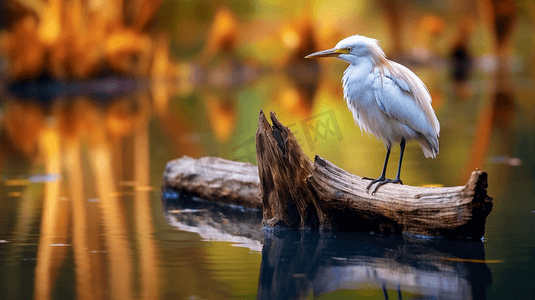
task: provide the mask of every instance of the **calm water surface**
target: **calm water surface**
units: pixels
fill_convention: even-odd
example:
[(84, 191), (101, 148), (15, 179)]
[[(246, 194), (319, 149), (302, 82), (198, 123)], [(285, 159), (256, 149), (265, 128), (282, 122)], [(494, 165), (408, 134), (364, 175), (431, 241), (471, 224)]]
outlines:
[[(160, 187), (166, 162), (184, 155), (196, 157), (212, 155), (235, 160), (255, 162), (254, 138), (260, 109), (276, 112), (280, 120), (291, 128), (309, 158), (317, 154), (360, 176), (378, 176), (386, 152), (381, 142), (360, 133), (342, 99), (340, 79), (344, 65), (336, 65), (331, 77), (311, 86), (297, 83), (286, 74), (269, 74), (233, 88), (201, 87), (177, 95), (157, 88), (108, 101), (95, 100), (88, 96), (63, 96), (48, 104), (6, 97), (2, 103), (0, 217), (0, 299), (303, 299), (348, 299), (359, 298), (388, 299), (530, 299), (535, 297), (535, 155), (535, 81), (527, 78), (478, 74), (469, 84), (467, 96), (459, 97), (447, 79), (447, 73), (429, 69), (416, 70), (430, 89), (441, 125), (440, 152), (436, 160), (425, 159), (417, 143), (408, 143), (403, 168), (403, 182), (412, 185), (462, 185), (475, 167), (489, 172), (489, 195), (494, 197), (494, 208), (488, 218), (484, 241), (447, 241), (406, 236), (386, 236), (370, 233), (320, 233), (289, 231), (262, 231), (258, 228), (261, 218), (260, 211), (216, 205), (167, 191), (162, 202)], [(387, 175), (393, 176), (397, 164), (394, 159)]]

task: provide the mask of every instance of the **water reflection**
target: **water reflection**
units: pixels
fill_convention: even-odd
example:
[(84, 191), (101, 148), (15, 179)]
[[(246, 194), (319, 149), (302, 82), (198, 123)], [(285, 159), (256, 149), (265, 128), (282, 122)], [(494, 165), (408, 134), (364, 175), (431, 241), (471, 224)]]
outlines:
[(492, 284), (492, 277), (485, 258), (484, 244), (480, 241), (453, 241), (442, 239), (427, 239), (419, 237), (339, 232), (316, 232), (264, 229), (260, 232), (261, 211), (211, 202), (171, 191), (167, 191), (163, 193), (165, 213), (170, 223), (178, 229), (199, 233), (204, 240), (232, 242), (236, 246), (248, 248), (262, 253), (257, 299), (308, 299), (312, 297), (375, 296), (397, 299), (484, 299), (487, 287)]
[[(479, 115), (477, 119), (477, 128), (473, 140), (468, 159), (464, 166), (462, 179), (466, 180), (470, 177), (471, 170), (482, 167), (485, 159), (488, 155), (488, 151), (493, 137), (493, 133), (497, 128), (502, 132), (498, 138), (502, 139), (501, 145), (499, 153), (506, 156), (512, 156), (514, 151), (513, 146), (515, 143), (512, 133), (513, 129), (511, 125), (514, 116), (515, 104), (515, 97), (513, 81), (510, 71), (503, 61), (498, 65), (492, 81), (488, 84), (492, 92)], [(498, 176), (504, 178), (506, 170)]]
[(262, 219), (262, 211), (258, 209), (254, 209), (233, 205), (229, 205), (212, 202), (196, 197), (179, 193), (170, 190), (163, 193), (164, 212), (171, 225), (181, 230), (199, 233), (202, 238), (206, 240), (217, 241), (226, 241), (236, 243), (237, 246), (246, 247), (254, 251), (261, 251), (262, 247), (261, 243), (262, 237), (260, 226)]
[(403, 299), (421, 298), (442, 299), (464, 299), (485, 298), (486, 289), (492, 282), (491, 273), (485, 262), (483, 242), (457, 242), (438, 239), (424, 239), (415, 237), (385, 236), (351, 233), (317, 233), (282, 230), (264, 230), (264, 242), (258, 292), (258, 299), (303, 299), (331, 294), (333, 296), (382, 295), (386, 298)]
[[(21, 206), (17, 213), (14, 239), (15, 243), (9, 258), (13, 265), (21, 268), (21, 249), (18, 243), (32, 239), (32, 223), (39, 220), (41, 224), (36, 255), (34, 283), (34, 299), (51, 299), (58, 293), (65, 296), (65, 290), (57, 290), (60, 270), (67, 262), (72, 249), (74, 264), (74, 280), (79, 299), (132, 299), (137, 296), (143, 299), (159, 299), (159, 276), (157, 270), (158, 247), (153, 236), (155, 231), (149, 194), (154, 190), (151, 185), (149, 144), (150, 97), (146, 92), (113, 100), (107, 107), (103, 108), (84, 96), (58, 99), (47, 106), (13, 100), (6, 102), (5, 116), (2, 120), (2, 145), (9, 145), (10, 153), (19, 153), (20, 161), (29, 165), (29, 174), (41, 173), (45, 175), (24, 181)], [(135, 240), (129, 239), (130, 223), (124, 205), (124, 199), (134, 196)], [(15, 276), (9, 280), (14, 283), (7, 298), (20, 298), (21, 290), (26, 290), (23, 277)], [(139, 288), (134, 288), (134, 274), (138, 274)], [(42, 196), (42, 213), (38, 207)], [(139, 255), (132, 252), (133, 244)], [(8, 170), (14, 166), (8, 165)]]

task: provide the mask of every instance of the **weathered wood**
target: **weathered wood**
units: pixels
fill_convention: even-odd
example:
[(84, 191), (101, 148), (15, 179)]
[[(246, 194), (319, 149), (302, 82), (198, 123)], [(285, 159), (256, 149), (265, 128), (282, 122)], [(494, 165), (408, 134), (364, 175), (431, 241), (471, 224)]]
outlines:
[(168, 163), (164, 176), (163, 189), (169, 188), (213, 201), (263, 209), (262, 225), (266, 227), (279, 227), (404, 233), (419, 235), (470, 238), (480, 238), (484, 234), (486, 218), (492, 209), (492, 198), (487, 195), (487, 173), (475, 170), (465, 186), (449, 187), (416, 187), (404, 185), (386, 184), (373, 195), (365, 191), (369, 181), (349, 173), (316, 155), (314, 163), (304, 154), (290, 130), (279, 122), (274, 113), (271, 113), (272, 126), (261, 111), (259, 118), (259, 126), (256, 137), (256, 145), (258, 168), (252, 164), (230, 161), (213, 157), (204, 157), (196, 160), (186, 156)]
[(257, 167), (249, 163), (230, 161), (215, 157), (205, 157), (198, 159), (194, 159), (185, 155), (184, 157), (168, 162), (163, 177), (163, 189), (173, 189), (183, 193), (194, 195), (208, 200), (225, 203), (240, 205), (247, 207), (262, 209), (262, 205), (259, 194), (259, 184), (260, 184)]
[(314, 201), (313, 189), (309, 189), (307, 177), (313, 172), (313, 164), (303, 152), (289, 129), (281, 124), (272, 112), (271, 117), (274, 126), (270, 126), (261, 110), (259, 118), (259, 127), (256, 134), (256, 148), (258, 168), (261, 185), (261, 194), (263, 206), (263, 225), (270, 227), (285, 225), (303, 228), (317, 223), (317, 218), (325, 219), (322, 209), (313, 206), (319, 201)]
[(492, 198), (487, 195), (487, 173), (478, 170), (474, 171), (465, 186), (451, 187), (418, 187), (389, 184), (383, 186), (373, 195), (365, 191), (369, 181), (349, 173), (316, 155), (314, 164), (304, 154), (290, 130), (279, 122), (275, 114), (271, 113), (272, 126), (268, 123), (262, 111), (259, 117), (259, 127), (257, 133), (257, 158), (261, 187), (261, 195), (264, 208), (263, 217), (263, 225), (269, 227), (281, 226), (285, 227), (411, 233), (417, 235), (480, 238), (484, 233), (486, 219), (492, 208)]

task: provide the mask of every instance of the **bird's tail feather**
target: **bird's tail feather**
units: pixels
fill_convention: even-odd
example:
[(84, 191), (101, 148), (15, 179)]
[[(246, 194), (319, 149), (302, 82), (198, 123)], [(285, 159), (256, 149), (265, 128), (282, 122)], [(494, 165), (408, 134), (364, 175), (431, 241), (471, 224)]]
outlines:
[(425, 157), (428, 158), (430, 157), (435, 158), (436, 156), (439, 152), (439, 145), (438, 136), (428, 136), (421, 134), (422, 139), (418, 139), (418, 141), (423, 151)]

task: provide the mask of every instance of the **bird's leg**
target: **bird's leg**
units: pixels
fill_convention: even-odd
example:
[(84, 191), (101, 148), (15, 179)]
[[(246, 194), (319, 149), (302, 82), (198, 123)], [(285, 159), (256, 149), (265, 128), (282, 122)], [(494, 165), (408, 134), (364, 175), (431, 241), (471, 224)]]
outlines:
[[(387, 151), (383, 167), (382, 172), (379, 178), (375, 179), (374, 178), (366, 188), (367, 192), (373, 184), (379, 182), (386, 180), (386, 176), (385, 178), (387, 166), (391, 149), (390, 145), (388, 148), (387, 146)], [(365, 177), (362, 179), (372, 179), (372, 178)]]
[(382, 288), (383, 294), (385, 298), (385, 300), (386, 300), (390, 299), (388, 297), (388, 295), (385, 282), (382, 283)]
[[(378, 183), (372, 193), (373, 194), (376, 192), (379, 187), (387, 183), (398, 183), (403, 184), (400, 178), (400, 176), (402, 161), (404, 152), (405, 144), (405, 140), (403, 137), (400, 143), (400, 148), (401, 148), (399, 161), (397, 173), (396, 177), (393, 179), (387, 179), (382, 176), (383, 178), (382, 180), (378, 180), (381, 178), (379, 178), (373, 181), (372, 182), (367, 188), (367, 191), (374, 181), (377, 181)], [(388, 159), (388, 154), (387, 157)]]
[(401, 170), (402, 162), (405, 146), (405, 140), (403, 137), (400, 143), (400, 156), (398, 166), (397, 174), (395, 179), (394, 180), (395, 182), (393, 183), (398, 183), (403, 184), (400, 178), (400, 174)]

